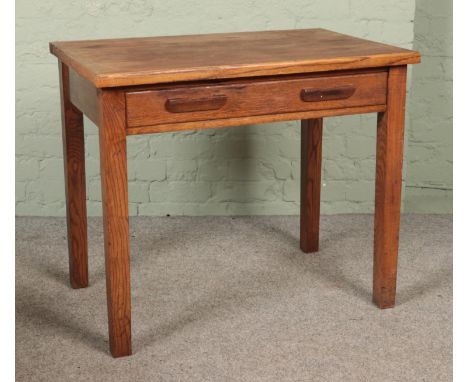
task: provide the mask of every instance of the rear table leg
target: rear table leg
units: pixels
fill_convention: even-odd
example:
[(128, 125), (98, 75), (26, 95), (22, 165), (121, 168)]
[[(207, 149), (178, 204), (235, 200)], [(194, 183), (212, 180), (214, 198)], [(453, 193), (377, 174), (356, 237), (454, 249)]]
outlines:
[(323, 119), (310, 119), (301, 121), (301, 185), (300, 208), (300, 247), (302, 251), (307, 253), (319, 251), (319, 231), (321, 176), (322, 142)]
[(88, 286), (87, 220), (86, 201), (85, 162), (83, 115), (70, 101), (69, 71), (67, 66), (59, 62), (61, 101), (62, 130), (65, 184), (68, 242), (70, 283), (73, 288), (82, 288)]

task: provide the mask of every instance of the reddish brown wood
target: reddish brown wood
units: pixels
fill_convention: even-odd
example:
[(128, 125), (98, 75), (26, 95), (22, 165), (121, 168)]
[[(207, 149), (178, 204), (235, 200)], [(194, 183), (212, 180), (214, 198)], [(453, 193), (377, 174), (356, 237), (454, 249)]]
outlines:
[(63, 128), (71, 282), (74, 287), (87, 286), (87, 260), (83, 120), (82, 111), (99, 126), (110, 349), (113, 356), (117, 357), (131, 354), (131, 310), (126, 135), (229, 126), (298, 119), (302, 119), (301, 138), (301, 188), (300, 247), (305, 252), (317, 251), (319, 247), (319, 232), (323, 117), (379, 111), (378, 119), (373, 299), (380, 308), (393, 306), (395, 299), (400, 204), (406, 64), (419, 62), (420, 53), (351, 37), (320, 29), (303, 30), (109, 40), (63, 42), (50, 43), (51, 51), (68, 66), (60, 65)]
[(71, 102), (85, 115), (96, 124), (99, 124), (98, 117), (98, 90), (91, 82), (80, 76), (73, 70), (69, 69), (70, 97)]
[(320, 102), (334, 100), (339, 100), (346, 99), (350, 97), (355, 93), (356, 89), (355, 85), (344, 85), (340, 86), (320, 89), (312, 88), (303, 89), (300, 94), (301, 99), (305, 102)]
[(72, 288), (82, 288), (88, 286), (87, 222), (86, 201), (85, 162), (83, 114), (70, 102), (69, 70), (66, 65), (59, 61), (59, 69), (61, 104), (63, 149), (66, 203), (70, 281)]
[[(127, 92), (126, 96), (127, 106), (127, 127), (135, 127), (151, 125), (211, 120), (220, 120), (245, 116), (270, 115), (304, 111), (334, 109), (386, 104), (387, 71), (382, 71), (363, 74), (323, 77), (305, 77), (299, 78), (277, 77), (273, 79), (260, 79), (241, 82), (237, 81), (206, 85), (188, 85), (183, 87), (164, 89)], [(353, 87), (353, 93), (347, 93), (346, 97), (327, 99), (315, 102), (305, 102), (301, 95), (304, 89), (327, 92), (331, 87), (340, 89)], [(193, 103), (192, 107), (184, 107), (185, 112), (175, 113), (167, 108), (168, 102), (174, 103), (173, 99), (188, 104)], [(196, 110), (200, 99), (204, 100), (207, 107)], [(216, 103), (216, 98), (222, 102)]]
[(99, 95), (99, 132), (103, 210), (106, 274), (109, 332), (109, 338), (111, 354), (115, 357), (131, 355), (131, 304), (130, 281), (129, 237), (128, 204), (127, 163), (125, 120), (125, 101), (124, 92), (117, 90), (104, 90)]
[(180, 98), (168, 99), (165, 103), (165, 108), (168, 112), (175, 113), (185, 113), (215, 110), (222, 108), (225, 104), (228, 98), (224, 95), (215, 95), (211, 97), (194, 99), (192, 98), (184, 99), (186, 98)]
[(386, 110), (386, 105), (374, 105), (368, 106), (345, 108), (325, 110), (317, 110), (301, 112), (285, 113), (264, 115), (222, 119), (188, 122), (146, 126), (131, 128), (127, 128), (127, 135), (133, 135), (158, 133), (198, 129), (219, 128), (229, 126), (238, 126), (250, 124), (256, 124), (281, 121), (308, 119), (312, 119), (325, 117), (368, 113), (377, 112), (381, 112)]
[(395, 302), (400, 219), (403, 149), (406, 87), (406, 66), (390, 68), (388, 80), (387, 111), (378, 114), (376, 180), (374, 240), (374, 267), (373, 300), (379, 308), (389, 308), (394, 306)]
[(51, 52), (99, 88), (150, 84), (181, 81), (263, 76), (283, 74), (319, 72), (362, 68), (383, 67), (416, 63), (420, 61), (419, 53), (322, 29), (266, 31), (180, 36), (172, 36), (85, 41), (50, 42)]
[(319, 231), (320, 209), (321, 174), (322, 144), (323, 118), (314, 119), (302, 120), (301, 125), (301, 183), (300, 206), (300, 247), (302, 251), (307, 253), (319, 251)]

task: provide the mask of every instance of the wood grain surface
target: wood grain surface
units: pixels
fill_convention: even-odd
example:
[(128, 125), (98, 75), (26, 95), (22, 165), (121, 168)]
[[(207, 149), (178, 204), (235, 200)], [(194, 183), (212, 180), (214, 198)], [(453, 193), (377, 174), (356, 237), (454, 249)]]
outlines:
[(62, 131), (64, 166), (68, 244), (70, 283), (73, 288), (82, 288), (88, 286), (88, 258), (87, 227), (86, 194), (85, 161), (83, 115), (70, 101), (70, 78), (67, 66), (59, 61), (59, 72), (61, 103)]
[[(131, 128), (140, 126), (233, 118), (246, 116), (269, 115), (314, 110), (336, 109), (375, 105), (381, 105), (386, 104), (387, 71), (361, 74), (310, 78), (306, 76), (291, 79), (286, 76), (267, 79), (248, 80), (243, 82), (226, 82), (218, 84), (188, 85), (171, 89), (164, 89), (126, 92), (127, 110), (127, 126)], [(320, 92), (318, 99), (303, 99), (302, 94), (304, 92)], [(352, 92), (340, 97), (335, 89), (352, 88)], [(168, 103), (179, 102), (179, 113), (168, 108)], [(186, 103), (185, 112), (181, 112), (183, 103)]]
[(127, 134), (131, 135), (150, 134), (155, 133), (170, 132), (187, 130), (213, 128), (219, 128), (229, 126), (238, 126), (242, 125), (266, 123), (282, 121), (306, 119), (312, 119), (326, 117), (348, 115), (368, 113), (386, 111), (386, 105), (375, 105), (371, 106), (367, 106), (325, 110), (318, 110), (299, 112), (264, 115), (222, 119), (190, 122), (164, 124), (138, 127), (132, 128), (127, 128)]
[(418, 52), (353, 37), (322, 29), (304, 29), (300, 30), (267, 31), (195, 35), (58, 42), (50, 42), (50, 51), (66, 64), (98, 87), (113, 87), (181, 81), (260, 76), (297, 73), (305, 73), (362, 68), (382, 67), (417, 63), (421, 59)]
[(106, 90), (99, 93), (99, 134), (103, 212), (106, 276), (110, 349), (113, 356), (118, 357), (131, 354), (131, 308), (130, 275), (129, 236), (128, 205), (127, 161), (125, 122), (125, 101), (124, 92), (117, 90)]
[(97, 88), (90, 82), (78, 74), (73, 70), (69, 68), (70, 96), (71, 103), (76, 107), (93, 122), (97, 125), (99, 124), (98, 99), (98, 95), (99, 89)]
[(394, 306), (395, 302), (400, 219), (404, 130), (406, 86), (406, 76), (407, 70), (406, 66), (390, 68), (388, 82), (387, 111), (378, 114), (376, 161), (375, 221), (374, 226), (374, 262), (373, 301), (381, 308), (389, 308)]
[(320, 204), (323, 117), (378, 112), (374, 250), (374, 270), (373, 301), (381, 308), (393, 307), (395, 300), (399, 230), (406, 82), (406, 65), (421, 61), (417, 52), (356, 38), (321, 29), (212, 34), (208, 35), (156, 37), (50, 43), (50, 49), (63, 63), (59, 63), (60, 75), (71, 283), (74, 288), (88, 285), (84, 155), (83, 112), (99, 126), (106, 277), (110, 351), (115, 358), (132, 354), (131, 333), (131, 302), (126, 135), (155, 133), (301, 119), (301, 175), (300, 248), (305, 252), (319, 251)]
[(319, 251), (319, 231), (320, 209), (321, 176), (322, 144), (323, 119), (317, 119), (301, 120), (301, 180), (300, 203), (300, 247), (302, 251), (307, 253)]

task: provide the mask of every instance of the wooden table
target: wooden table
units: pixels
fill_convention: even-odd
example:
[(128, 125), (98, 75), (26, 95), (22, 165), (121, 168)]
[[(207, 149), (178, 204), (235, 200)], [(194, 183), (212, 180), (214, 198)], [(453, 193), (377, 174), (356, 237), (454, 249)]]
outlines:
[(395, 300), (399, 230), (407, 64), (420, 62), (420, 53), (319, 29), (279, 31), (61, 42), (50, 42), (50, 51), (59, 58), (70, 275), (71, 287), (76, 288), (88, 287), (87, 230), (83, 113), (97, 125), (99, 130), (109, 334), (111, 354), (115, 357), (131, 355), (131, 305), (126, 137), (130, 135), (253, 124), (275, 121), (301, 119), (301, 159), (300, 248), (305, 252), (318, 252), (321, 175), (322, 117), (378, 112), (377, 133), (373, 300), (380, 309), (394, 306)]

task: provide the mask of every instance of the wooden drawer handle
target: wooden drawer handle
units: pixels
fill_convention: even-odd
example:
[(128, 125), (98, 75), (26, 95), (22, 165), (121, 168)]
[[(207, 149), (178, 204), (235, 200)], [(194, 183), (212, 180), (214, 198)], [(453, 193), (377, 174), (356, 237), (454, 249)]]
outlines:
[(224, 95), (216, 95), (208, 98), (190, 99), (178, 98), (172, 99), (168, 99), (165, 104), (166, 110), (172, 113), (181, 113), (202, 111), (215, 110), (222, 108), (225, 104), (228, 98)]
[(356, 90), (354, 86), (350, 85), (346, 85), (338, 87), (326, 89), (303, 89), (300, 94), (302, 101), (307, 102), (314, 102), (334, 100), (346, 99), (352, 96)]

